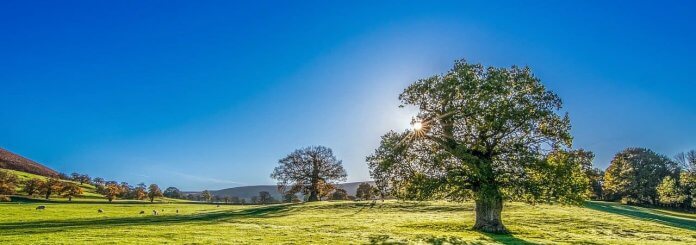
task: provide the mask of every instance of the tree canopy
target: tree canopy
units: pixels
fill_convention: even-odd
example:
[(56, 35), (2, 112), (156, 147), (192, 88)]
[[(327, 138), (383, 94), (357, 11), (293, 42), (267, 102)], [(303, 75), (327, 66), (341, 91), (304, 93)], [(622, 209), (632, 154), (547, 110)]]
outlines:
[(163, 193), (164, 196), (170, 198), (181, 198), (183, 197), (181, 192), (178, 188), (174, 187), (168, 187)]
[(0, 195), (10, 195), (14, 194), (19, 180), (18, 179), (15, 175), (10, 172), (6, 171), (0, 170)]
[(284, 193), (294, 193), (301, 192), (304, 194), (309, 194), (308, 201), (315, 201), (319, 200), (320, 195), (328, 195), (327, 188), (332, 187), (335, 182), (341, 181), (345, 181), (347, 175), (341, 161), (336, 158), (330, 148), (322, 146), (312, 146), (296, 150), (284, 158), (279, 160), (279, 164), (270, 176), (278, 181), (278, 190)]
[(534, 76), (529, 68), (514, 66), (510, 68), (483, 67), (479, 64), (471, 64), (459, 59), (447, 73), (419, 80), (407, 87), (399, 96), (403, 106), (413, 106), (419, 110), (413, 121), (414, 129), (400, 133), (392, 131), (384, 135), (380, 145), (373, 155), (367, 157), (373, 179), (381, 190), (397, 197), (413, 199), (445, 198), (455, 200), (471, 197), (476, 201), (476, 229), (491, 232), (507, 232), (500, 217), (503, 198), (520, 199), (531, 201), (553, 195), (553, 200), (576, 202), (578, 188), (561, 186), (562, 191), (539, 191), (542, 174), (557, 167), (554, 178), (560, 183), (564, 176), (575, 174), (576, 166), (559, 166), (566, 163), (551, 163), (546, 161), (554, 154), (563, 155), (569, 151), (572, 141), (569, 116), (560, 112), (562, 102), (558, 96), (544, 87), (538, 78)]
[(162, 197), (163, 195), (161, 190), (158, 185), (154, 184), (151, 184), (148, 188), (148, 197), (150, 200), (150, 202), (154, 202), (154, 199), (157, 198)]
[(607, 194), (611, 200), (618, 200), (623, 199), (624, 202), (631, 203), (640, 203), (657, 204), (658, 200), (657, 186), (661, 183), (666, 176), (677, 178), (679, 172), (677, 163), (662, 155), (656, 153), (651, 150), (643, 148), (628, 148), (615, 155), (606, 171), (604, 178), (605, 183), (604, 187)]

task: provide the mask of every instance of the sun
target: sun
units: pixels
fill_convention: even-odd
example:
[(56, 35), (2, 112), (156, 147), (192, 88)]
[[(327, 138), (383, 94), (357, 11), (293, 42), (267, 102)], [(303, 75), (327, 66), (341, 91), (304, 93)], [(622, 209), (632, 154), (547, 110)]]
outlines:
[(412, 124), (412, 129), (418, 131), (422, 129), (423, 128), (423, 124), (420, 122), (416, 122)]

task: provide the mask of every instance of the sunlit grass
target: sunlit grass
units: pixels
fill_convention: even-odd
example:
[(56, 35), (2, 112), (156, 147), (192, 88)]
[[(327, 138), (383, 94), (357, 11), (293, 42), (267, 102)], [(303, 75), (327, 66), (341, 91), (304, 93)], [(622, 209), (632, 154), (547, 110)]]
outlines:
[[(493, 235), (476, 232), (470, 229), (474, 221), (472, 203), (461, 204), (440, 202), (430, 203), (418, 203), (389, 201), (384, 203), (356, 202), (329, 202), (289, 205), (252, 206), (199, 204), (93, 203), (23, 203), (0, 203), (0, 244), (59, 243), (208, 243), (250, 244), (259, 243), (292, 243), (296, 244), (315, 243), (329, 244), (344, 243), (416, 243), (447, 244), (529, 243), (560, 244), (568, 243), (597, 244), (696, 244), (696, 220), (649, 210), (636, 209), (609, 203), (591, 203), (591, 208), (538, 205), (534, 206), (517, 203), (507, 203), (504, 212), (504, 221), (513, 234), (509, 235)], [(36, 205), (46, 205), (48, 209), (41, 211), (35, 210)], [(160, 215), (152, 215), (152, 209), (159, 211)], [(103, 209), (105, 213), (98, 213), (97, 209)], [(146, 211), (145, 215), (138, 214), (141, 210)]]

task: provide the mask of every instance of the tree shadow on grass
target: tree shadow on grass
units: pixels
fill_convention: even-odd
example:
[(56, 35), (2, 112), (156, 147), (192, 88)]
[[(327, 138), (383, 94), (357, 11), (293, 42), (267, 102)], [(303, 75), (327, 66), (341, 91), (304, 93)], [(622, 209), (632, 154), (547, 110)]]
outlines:
[[(421, 240), (422, 243), (436, 245), (443, 245), (447, 244), (456, 245), (479, 245), (486, 244), (489, 242), (479, 241), (467, 241), (457, 237), (451, 236), (447, 237), (429, 237)], [(520, 244), (524, 245), (531, 244), (536, 244), (514, 237), (513, 235), (507, 234), (502, 235), (485, 233), (480, 233), (486, 236), (490, 239), (496, 242), (504, 244)], [(369, 237), (369, 243), (374, 245), (379, 244), (409, 244), (409, 242), (398, 240), (392, 238), (388, 235), (375, 235)]]
[(535, 243), (529, 242), (525, 240), (516, 237), (512, 234), (496, 234), (480, 232), (480, 234), (484, 235), (493, 240), (496, 242), (504, 244), (522, 244), (520, 245), (537, 244)]
[(24, 222), (0, 223), (0, 230), (4, 234), (9, 235), (46, 233), (63, 231), (71, 229), (96, 228), (108, 228), (118, 226), (162, 225), (168, 225), (181, 223), (200, 222), (218, 222), (227, 220), (251, 218), (262, 218), (279, 217), (287, 215), (290, 210), (292, 205), (278, 205), (264, 206), (241, 210), (220, 211), (187, 215), (169, 215), (153, 216), (151, 215), (132, 217), (93, 219), (59, 220), (48, 220)]
[(696, 231), (696, 220), (669, 215), (663, 212), (656, 213), (652, 212), (648, 209), (613, 203), (601, 202), (587, 202), (585, 207), (595, 210), (605, 212), (622, 215), (636, 219), (650, 221), (674, 227), (687, 229), (692, 231)]

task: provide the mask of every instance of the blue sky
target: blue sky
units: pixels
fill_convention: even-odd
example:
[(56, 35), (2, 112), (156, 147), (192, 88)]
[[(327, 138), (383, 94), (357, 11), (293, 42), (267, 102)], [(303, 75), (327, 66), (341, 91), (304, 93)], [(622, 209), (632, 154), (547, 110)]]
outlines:
[(696, 149), (696, 57), (696, 18), (692, 2), (535, 1), (524, 3), (444, 1), (344, 2), (326, 1), (295, 3), (264, 1), (226, 1), (212, 2), (174, 1), (62, 2), (2, 1), (0, 11), (0, 146), (67, 173), (76, 171), (119, 181), (155, 183), (187, 190), (216, 189), (241, 185), (274, 184), (269, 175), (279, 158), (299, 147), (318, 144), (332, 147), (347, 168), (349, 182), (370, 179), (364, 159), (377, 145), (382, 134), (391, 129), (406, 129), (413, 111), (398, 108), (397, 94), (412, 81), (449, 70), (453, 60), (462, 58), (492, 66), (529, 65), (548, 87), (560, 95), (572, 121), (575, 146), (596, 152), (595, 165), (604, 168), (616, 152), (631, 146), (647, 147), (669, 156), (681, 151)]

